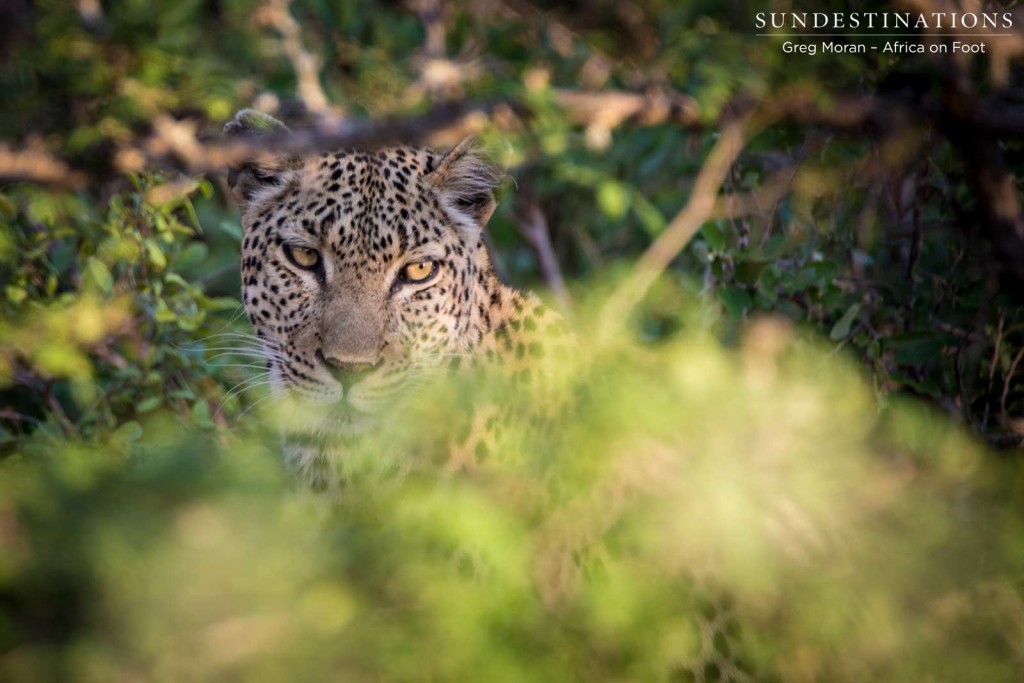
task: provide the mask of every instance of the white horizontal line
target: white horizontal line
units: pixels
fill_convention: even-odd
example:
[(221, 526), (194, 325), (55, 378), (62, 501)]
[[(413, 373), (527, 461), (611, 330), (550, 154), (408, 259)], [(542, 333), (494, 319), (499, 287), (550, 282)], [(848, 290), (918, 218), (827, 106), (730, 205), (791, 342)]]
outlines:
[(770, 36), (793, 37), (805, 36), (816, 37), (841, 36), (850, 37), (863, 37), (876, 36), (889, 37), (912, 36), (916, 37), (937, 36), (962, 37), (978, 37), (1011, 36), (1016, 34), (1010, 33), (988, 33), (984, 34), (980, 33), (758, 33), (757, 36)]

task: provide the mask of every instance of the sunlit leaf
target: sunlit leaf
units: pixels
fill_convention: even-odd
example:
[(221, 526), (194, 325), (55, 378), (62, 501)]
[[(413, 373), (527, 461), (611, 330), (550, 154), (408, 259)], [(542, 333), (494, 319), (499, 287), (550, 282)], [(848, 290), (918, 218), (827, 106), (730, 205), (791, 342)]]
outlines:
[(830, 331), (829, 336), (832, 340), (837, 340), (843, 339), (849, 335), (852, 324), (856, 320), (861, 308), (861, 303), (856, 303), (851, 305), (839, 320), (835, 324)]

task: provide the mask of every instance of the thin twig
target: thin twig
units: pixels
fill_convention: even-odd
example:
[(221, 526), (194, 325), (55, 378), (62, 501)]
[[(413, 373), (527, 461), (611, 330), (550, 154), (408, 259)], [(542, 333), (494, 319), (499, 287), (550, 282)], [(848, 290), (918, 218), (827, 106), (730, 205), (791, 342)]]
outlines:
[(1005, 418), (1007, 415), (1006, 403), (1010, 389), (1010, 385), (1018, 366), (1024, 355), (1024, 348), (1021, 348), (1014, 358), (1005, 379), (1000, 401), (1000, 406), (1001, 416)]
[[(995, 345), (990, 364), (988, 375), (988, 381), (987, 392), (991, 394), (993, 387), (996, 367), (999, 359), (1001, 348), (1005, 318), (1004, 313), (1000, 312), (999, 316), (998, 325), (995, 337)], [(991, 401), (986, 401), (982, 424), (987, 426), (989, 418), (990, 407)]]
[(13, 410), (5, 409), (0, 409), (0, 419), (10, 420), (31, 423), (37, 425), (41, 425), (42, 421), (38, 419), (18, 412)]
[(570, 297), (551, 240), (548, 221), (533, 191), (533, 186), (528, 174), (524, 174), (519, 183), (519, 191), (517, 195), (516, 229), (530, 247), (536, 257), (541, 275), (561, 309), (568, 312), (570, 305)]
[(53, 385), (48, 382), (44, 395), (47, 406), (67, 435), (78, 436), (78, 430), (75, 424), (67, 414), (57, 397), (53, 392)]

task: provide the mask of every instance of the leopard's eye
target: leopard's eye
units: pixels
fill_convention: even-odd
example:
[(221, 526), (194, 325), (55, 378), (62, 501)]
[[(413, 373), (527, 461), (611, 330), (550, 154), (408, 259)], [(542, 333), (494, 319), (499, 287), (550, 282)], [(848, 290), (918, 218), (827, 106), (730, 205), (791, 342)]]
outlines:
[(425, 260), (411, 263), (405, 266), (402, 272), (403, 279), (408, 282), (417, 283), (426, 281), (436, 273), (438, 265), (436, 261)]
[(284, 245), (284, 253), (293, 264), (300, 268), (310, 270), (316, 268), (320, 261), (320, 254), (316, 250), (294, 245)]

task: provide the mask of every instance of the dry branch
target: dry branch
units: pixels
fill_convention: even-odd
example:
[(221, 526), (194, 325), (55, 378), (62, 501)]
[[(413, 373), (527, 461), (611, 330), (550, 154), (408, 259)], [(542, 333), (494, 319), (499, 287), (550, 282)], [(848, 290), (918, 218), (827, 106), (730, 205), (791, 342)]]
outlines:
[[(487, 103), (448, 102), (418, 116), (369, 120), (323, 118), (314, 126), (287, 134), (263, 136), (258, 140), (201, 140), (199, 120), (177, 120), (165, 115), (155, 119), (150, 134), (112, 148), (109, 160), (92, 158), (90, 170), (75, 168), (38, 145), (18, 150), (0, 146), (0, 181), (27, 181), (66, 187), (81, 187), (88, 180), (106, 180), (91, 169), (113, 168), (120, 172), (137, 172), (149, 168), (169, 168), (193, 174), (219, 172), (262, 153), (313, 154), (345, 148), (372, 148), (395, 143), (446, 145), (490, 127), (502, 130), (520, 127), (531, 117), (531, 110), (522, 102), (501, 100)], [(554, 99), (571, 121), (606, 136), (616, 126), (673, 123), (690, 127), (700, 126), (700, 117), (691, 98), (677, 93), (638, 94), (621, 91), (598, 92), (555, 90)], [(880, 126), (893, 115), (897, 108), (884, 106), (870, 97), (822, 103), (811, 95), (785, 91), (761, 108), (777, 118), (847, 129), (876, 124)]]
[(672, 220), (661, 235), (651, 244), (641, 257), (629, 277), (614, 294), (606, 306), (603, 318), (611, 324), (621, 324), (626, 320), (657, 278), (693, 237), (703, 223), (709, 220), (716, 203), (719, 191), (729, 170), (743, 148), (748, 135), (749, 119), (732, 121), (723, 128), (719, 138), (709, 154), (697, 177), (688, 201)]
[[(200, 123), (192, 120), (175, 120), (167, 116), (156, 118), (151, 134), (116, 148), (109, 163), (96, 163), (97, 168), (114, 168), (121, 172), (137, 172), (150, 167), (169, 168), (189, 173), (219, 172), (261, 154), (311, 155), (354, 147), (375, 147), (388, 144), (407, 143), (449, 144), (493, 126), (501, 129), (517, 125), (531, 115), (522, 103), (500, 100), (481, 103), (445, 103), (421, 116), (389, 118), (371, 121), (324, 119), (315, 126), (285, 134), (263, 136), (258, 139), (216, 139), (203, 141), (198, 134)], [(577, 93), (558, 91), (554, 96), (571, 120), (604, 128), (626, 124), (649, 125), (673, 119), (691, 124), (696, 121), (692, 103), (682, 95), (664, 96), (637, 95), (625, 92)], [(90, 178), (87, 170), (75, 170), (37, 144), (18, 151), (0, 143), (0, 181), (24, 180), (63, 187), (80, 187)]]
[(317, 57), (305, 49), (301, 37), (301, 27), (289, 11), (290, 0), (270, 0), (256, 12), (256, 21), (275, 29), (281, 36), (281, 46), (295, 72), (299, 97), (310, 112), (322, 116), (331, 116), (338, 118), (344, 114), (339, 108), (331, 106), (322, 88), (319, 78), (320, 63)]
[(570, 304), (570, 297), (551, 240), (548, 221), (533, 190), (532, 183), (528, 176), (524, 176), (520, 183), (517, 197), (516, 228), (535, 255), (542, 278), (563, 311), (568, 311)]
[(53, 156), (48, 150), (37, 145), (32, 145), (27, 148), (19, 150), (12, 149), (4, 145), (0, 145), (0, 181), (26, 181), (75, 189), (83, 186), (87, 180), (84, 174), (70, 168), (66, 162)]
[(442, 58), (446, 55), (447, 33), (447, 23), (444, 8), (440, 0), (411, 0), (410, 7), (416, 14), (424, 29), (424, 37), (423, 54), (429, 58)]
[(553, 92), (555, 101), (564, 111), (571, 122), (585, 126), (588, 141), (595, 147), (605, 147), (609, 143), (612, 130), (626, 123), (649, 126), (664, 123), (673, 123), (689, 127), (698, 126), (701, 121), (699, 107), (694, 99), (683, 94), (667, 91), (654, 91), (645, 94), (617, 91), (590, 92), (557, 89)]

